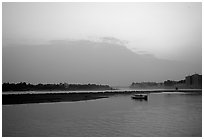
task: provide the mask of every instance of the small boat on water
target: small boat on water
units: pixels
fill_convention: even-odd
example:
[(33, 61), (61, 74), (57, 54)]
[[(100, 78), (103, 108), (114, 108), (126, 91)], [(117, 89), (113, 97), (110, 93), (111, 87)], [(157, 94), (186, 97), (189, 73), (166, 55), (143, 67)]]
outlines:
[(132, 99), (142, 99), (147, 100), (148, 98), (148, 96), (144, 94), (134, 94), (136, 95), (132, 96)]

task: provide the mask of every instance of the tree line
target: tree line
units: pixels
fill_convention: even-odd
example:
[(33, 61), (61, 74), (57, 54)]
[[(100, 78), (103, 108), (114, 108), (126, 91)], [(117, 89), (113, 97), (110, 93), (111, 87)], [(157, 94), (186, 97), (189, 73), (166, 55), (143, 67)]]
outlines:
[(167, 80), (165, 81), (160, 83), (152, 82), (143, 82), (137, 83), (139, 82), (134, 82), (129, 86), (132, 87), (134, 88), (135, 87), (143, 88), (148, 87), (168, 87), (180, 84), (185, 84), (185, 80), (175, 81), (171, 80)]
[(23, 82), (19, 82), (21, 83), (3, 83), (2, 86), (2, 91), (66, 91), (83, 90), (110, 90), (114, 89), (112, 88), (108, 85), (104, 85), (90, 84), (69, 84), (65, 83), (53, 84), (44, 84), (38, 83), (40, 84), (34, 85), (29, 83)]

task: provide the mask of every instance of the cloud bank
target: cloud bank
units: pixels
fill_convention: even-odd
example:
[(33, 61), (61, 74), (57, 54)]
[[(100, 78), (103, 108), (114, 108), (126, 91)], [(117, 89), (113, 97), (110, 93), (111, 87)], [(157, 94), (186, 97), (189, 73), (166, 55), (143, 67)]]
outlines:
[(185, 75), (193, 73), (198, 68), (186, 63), (159, 59), (153, 56), (134, 53), (130, 50), (119, 40), (105, 37), (101, 42), (86, 40), (54, 40), (45, 45), (31, 45), (7, 47), (3, 47), (2, 64), (3, 82), (19, 82), (24, 81), (32, 83), (57, 83), (61, 82), (74, 83), (92, 83), (116, 85), (120, 85), (122, 86), (131, 84), (134, 81), (138, 82), (145, 81), (163, 81), (169, 79), (178, 80), (183, 79)]

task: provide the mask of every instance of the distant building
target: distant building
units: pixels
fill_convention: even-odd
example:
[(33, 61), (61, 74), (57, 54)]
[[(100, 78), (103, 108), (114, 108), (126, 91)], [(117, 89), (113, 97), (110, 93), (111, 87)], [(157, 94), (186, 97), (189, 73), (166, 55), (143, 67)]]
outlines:
[(185, 77), (185, 82), (187, 86), (194, 88), (202, 88), (202, 75), (196, 74), (193, 75)]

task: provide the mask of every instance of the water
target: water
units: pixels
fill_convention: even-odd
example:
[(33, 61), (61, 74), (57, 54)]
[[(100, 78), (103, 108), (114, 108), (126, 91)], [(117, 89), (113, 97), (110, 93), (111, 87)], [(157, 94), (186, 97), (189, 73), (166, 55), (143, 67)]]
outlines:
[(109, 137), (126, 137), (135, 136), (152, 137), (157, 136), (161, 137), (198, 136), (202, 136), (202, 95), (188, 95), (181, 93), (158, 93), (156, 94), (149, 94), (149, 99), (146, 101), (133, 100), (130, 95), (115, 95), (108, 98), (94, 100), (75, 102), (46, 103), (38, 104), (7, 105), (3, 105), (2, 110), (2, 132), (3, 136), (61, 136), (65, 137), (67, 136), (71, 137), (78, 136), (94, 136), (98, 137), (102, 136)]

